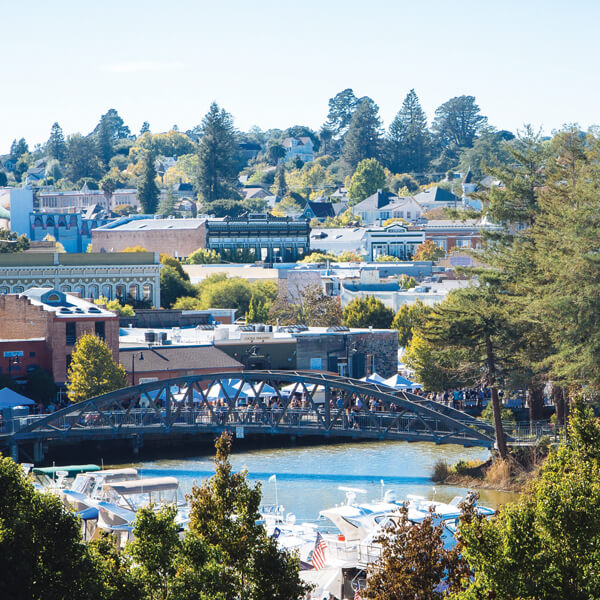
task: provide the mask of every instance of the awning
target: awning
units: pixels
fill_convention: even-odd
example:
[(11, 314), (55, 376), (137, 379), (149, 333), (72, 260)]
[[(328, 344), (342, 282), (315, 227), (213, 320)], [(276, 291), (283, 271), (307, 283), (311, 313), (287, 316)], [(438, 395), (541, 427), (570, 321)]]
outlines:
[(113, 490), (122, 495), (128, 495), (146, 493), (159, 491), (174, 490), (178, 490), (178, 480), (174, 477), (161, 477), (157, 478), (153, 478), (141, 479), (104, 484), (102, 490)]
[(101, 469), (98, 465), (90, 464), (80, 465), (59, 466), (47, 467), (33, 468), (33, 474), (44, 474), (49, 476), (53, 476), (62, 471), (67, 472), (69, 478), (81, 473), (101, 471)]

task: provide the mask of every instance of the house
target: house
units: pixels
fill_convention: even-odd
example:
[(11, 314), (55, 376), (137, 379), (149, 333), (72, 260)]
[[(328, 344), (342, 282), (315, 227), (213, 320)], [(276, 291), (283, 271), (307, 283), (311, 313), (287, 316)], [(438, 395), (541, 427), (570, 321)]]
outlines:
[(367, 225), (380, 224), (384, 221), (391, 218), (401, 218), (409, 222), (417, 222), (421, 217), (422, 210), (420, 205), (411, 197), (398, 197), (389, 192), (381, 190), (377, 190), (377, 192), (352, 207), (353, 212), (361, 218), (363, 223)]
[(339, 187), (331, 194), (330, 198), (334, 201), (338, 202), (342, 201), (344, 202), (348, 202), (348, 192), (347, 188), (343, 187)]
[(308, 201), (302, 214), (305, 218), (312, 219), (316, 219), (320, 221), (335, 217), (336, 215), (333, 203), (329, 202), (320, 202)]
[(475, 219), (468, 219), (463, 221), (459, 220), (429, 220), (426, 224), (422, 226), (425, 234), (425, 239), (434, 241), (439, 246), (449, 253), (455, 248), (466, 249), (481, 249), (482, 245), (482, 230), (497, 231), (502, 227), (490, 223), (485, 220)]
[(284, 159), (286, 163), (299, 158), (304, 162), (309, 162), (314, 161), (314, 146), (311, 138), (306, 136), (297, 138), (291, 137), (286, 138), (282, 144), (286, 151)]
[(413, 197), (424, 212), (436, 209), (437, 208), (455, 208), (461, 205), (461, 199), (450, 191), (438, 186), (434, 186), (421, 192)]
[(269, 192), (264, 189), (260, 187), (251, 187), (245, 188), (242, 191), (244, 195), (244, 199), (248, 200), (249, 199), (265, 199), (271, 196)]

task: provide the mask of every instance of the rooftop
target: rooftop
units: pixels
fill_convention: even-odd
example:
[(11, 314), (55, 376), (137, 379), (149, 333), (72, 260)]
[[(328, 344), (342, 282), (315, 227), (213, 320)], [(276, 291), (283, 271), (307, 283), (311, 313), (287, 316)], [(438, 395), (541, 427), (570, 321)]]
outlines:
[(28, 299), (32, 305), (42, 307), (44, 311), (53, 312), (60, 318), (72, 318), (72, 317), (96, 319), (100, 317), (115, 317), (116, 314), (81, 298), (70, 294), (66, 294), (52, 288), (31, 288), (19, 295)]
[(152, 218), (147, 215), (142, 218), (131, 218), (127, 217), (97, 228), (97, 230), (139, 231), (158, 230), (194, 230), (199, 228), (206, 223), (206, 219), (200, 218)]

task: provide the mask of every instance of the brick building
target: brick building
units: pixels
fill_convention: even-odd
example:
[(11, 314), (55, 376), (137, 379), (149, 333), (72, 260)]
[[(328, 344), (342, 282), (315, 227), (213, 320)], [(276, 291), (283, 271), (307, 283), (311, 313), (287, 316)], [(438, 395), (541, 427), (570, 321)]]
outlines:
[(105, 340), (111, 351), (115, 360), (119, 360), (119, 320), (117, 315), (71, 294), (67, 294), (51, 288), (32, 288), (21, 294), (8, 294), (0, 296), (0, 365), (3, 373), (9, 373), (14, 376), (23, 375), (37, 366), (44, 368), (53, 374), (56, 383), (60, 385), (66, 382), (68, 365), (77, 339), (85, 334), (94, 334)]

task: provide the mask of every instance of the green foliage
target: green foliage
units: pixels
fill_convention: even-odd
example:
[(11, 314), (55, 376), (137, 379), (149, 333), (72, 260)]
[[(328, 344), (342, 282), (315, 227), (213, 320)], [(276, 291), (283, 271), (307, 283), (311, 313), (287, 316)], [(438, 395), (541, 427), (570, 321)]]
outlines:
[(262, 199), (234, 200), (236, 199), (218, 199), (209, 203), (203, 202), (202, 207), (202, 211), (217, 218), (228, 217), (237, 217), (248, 212), (262, 212), (266, 206), (266, 201)]
[(172, 188), (168, 187), (165, 193), (160, 195), (160, 198), (157, 209), (157, 213), (161, 215), (169, 216), (175, 214), (175, 207), (177, 198)]
[(274, 216), (284, 217), (286, 216), (297, 215), (302, 213), (303, 207), (291, 196), (287, 196), (278, 203), (275, 206), (271, 211)]
[(331, 254), (326, 253), (317, 251), (313, 251), (298, 262), (303, 263), (325, 263), (328, 261), (333, 262), (337, 262), (337, 257)]
[(187, 258), (186, 263), (189, 264), (218, 264), (222, 262), (221, 255), (215, 250), (200, 248), (195, 251)]
[(24, 137), (18, 140), (14, 139), (12, 143), (10, 149), (10, 158), (14, 161), (16, 161), (24, 155), (28, 153), (29, 151), (28, 145)]
[(378, 114), (379, 109), (372, 99), (363, 96), (357, 103), (350, 122), (347, 133), (344, 138), (343, 158), (352, 168), (356, 168), (361, 161), (370, 158), (378, 158), (380, 153), (381, 121)]
[(98, 594), (94, 563), (81, 539), (79, 522), (76, 516), (66, 510), (57, 495), (37, 492), (23, 474), (21, 467), (9, 458), (0, 457), (0, 568), (2, 572), (0, 579), (0, 597), (15, 600), (74, 598), (85, 600), (102, 599)]
[(160, 274), (161, 304), (162, 308), (171, 308), (178, 298), (185, 296), (195, 296), (195, 289), (188, 279), (182, 277), (180, 273), (176, 267), (170, 265), (166, 265), (162, 267)]
[(29, 398), (44, 405), (48, 405), (55, 397), (58, 389), (55, 383), (53, 375), (44, 369), (38, 367), (27, 374), (27, 380), (25, 385), (24, 394)]
[(385, 171), (379, 162), (373, 158), (363, 160), (359, 163), (355, 172), (350, 181), (348, 191), (348, 195), (350, 199), (356, 202), (361, 201), (375, 193), (379, 189), (384, 189), (386, 182)]
[(83, 137), (81, 134), (77, 133), (67, 137), (67, 153), (66, 157), (67, 173), (68, 178), (72, 181), (78, 181), (85, 177), (98, 178), (102, 171), (99, 159), (97, 153), (97, 149), (93, 139), (89, 137)]
[(335, 217), (328, 217), (323, 223), (317, 222), (313, 227), (324, 228), (335, 228), (353, 226), (360, 226), (361, 222), (360, 216), (354, 214), (351, 208), (348, 208), (347, 210)]
[(400, 260), (398, 257), (387, 255), (380, 255), (382, 256), (378, 256), (375, 260), (375, 262), (400, 262)]
[(487, 117), (480, 114), (480, 110), (473, 96), (463, 96), (453, 97), (436, 109), (432, 129), (443, 146), (449, 146), (453, 144), (459, 147), (471, 147), (475, 137), (487, 123)]
[(283, 198), (287, 195), (288, 191), (288, 186), (286, 181), (285, 172), (285, 168), (282, 162), (278, 167), (276, 172), (275, 179), (274, 192), (278, 197)]
[(245, 317), (247, 323), (265, 323), (268, 319), (269, 311), (269, 307), (266, 307), (263, 302), (257, 299), (252, 295), (249, 305), (248, 311)]
[(243, 315), (248, 311), (251, 298), (252, 298), (252, 286), (247, 280), (239, 277), (235, 277), (218, 280), (213, 279), (214, 276), (210, 276), (203, 281), (198, 286), (198, 297), (200, 301), (200, 305), (203, 309), (214, 308), (232, 308), (237, 310), (238, 314)]
[[(366, 589), (361, 593), (361, 597), (373, 600), (440, 600), (461, 589), (461, 581), (469, 576), (468, 566), (456, 548), (446, 550), (443, 538), (444, 527), (434, 520), (433, 513), (417, 524), (408, 519), (408, 508), (404, 506), (398, 511), (398, 518), (375, 541), (382, 546), (381, 557), (373, 564), (369, 566)], [(439, 588), (443, 579), (447, 592)]]
[(279, 294), (273, 303), (269, 313), (269, 322), (273, 324), (278, 323), (282, 325), (293, 325), (300, 324), (308, 326), (327, 327), (341, 325), (342, 321), (342, 314), (340, 306), (336, 299), (325, 295), (319, 285), (310, 285), (295, 291), (294, 296)]
[(372, 327), (378, 329), (389, 329), (394, 318), (394, 314), (392, 310), (386, 306), (382, 301), (372, 296), (368, 296), (364, 298), (357, 297), (353, 300), (344, 308), (343, 315), (343, 319), (346, 326), (354, 328), (361, 328)]
[(57, 121), (52, 126), (50, 136), (46, 144), (45, 150), (48, 157), (61, 161), (66, 157), (67, 152), (67, 148), (63, 132)]
[(143, 169), (138, 188), (138, 197), (143, 213), (148, 214), (154, 214), (157, 209), (160, 191), (156, 182), (155, 156), (153, 152), (147, 151), (144, 155), (142, 161), (143, 165)]
[(445, 251), (432, 240), (429, 239), (418, 245), (412, 259), (415, 261), (431, 261), (436, 262), (445, 256)]
[(341, 136), (345, 134), (349, 126), (358, 101), (352, 89), (348, 88), (339, 93), (334, 97), (329, 100), (329, 111), (327, 117), (327, 122), (325, 128), (330, 135), (325, 138), (333, 136)]
[(569, 443), (550, 453), (531, 489), (523, 494), (518, 502), (505, 505), (496, 519), (488, 520), (475, 517), (464, 521), (460, 528), (461, 550), (473, 573), (473, 578), (466, 581), (467, 589), (456, 597), (460, 600), (491, 597), (503, 600), (518, 598), (570, 599), (581, 600), (598, 597), (600, 593), (600, 576), (597, 569), (600, 538), (600, 424), (591, 411), (579, 402), (575, 405), (569, 429)]
[(0, 253), (11, 253), (22, 252), (26, 250), (30, 247), (30, 242), (26, 235), (22, 235), (20, 236), (16, 233), (6, 229), (0, 229)]
[[(510, 409), (502, 407), (501, 410), (501, 420), (504, 422), (513, 422), (516, 420), (513, 412)], [(481, 418), (489, 421), (493, 421), (493, 406), (489, 402), (485, 409), (482, 411)]]
[(104, 341), (94, 335), (87, 334), (80, 337), (77, 341), (68, 371), (68, 378), (67, 389), (69, 399), (73, 402), (78, 402), (125, 387), (127, 387), (125, 369), (114, 361), (111, 350)]
[(108, 310), (116, 313), (120, 316), (135, 316), (134, 310), (132, 305), (126, 304), (121, 304), (119, 300), (115, 299), (106, 303), (106, 307)]
[(0, 171), (0, 187), (6, 187), (8, 183), (8, 180), (6, 172), (2, 171)]
[(167, 266), (174, 268), (182, 279), (188, 281), (190, 280), (189, 276), (182, 266), (182, 262), (172, 256), (165, 253), (160, 253), (160, 263)]
[(399, 336), (399, 345), (402, 347), (407, 347), (412, 339), (416, 329), (424, 325), (428, 316), (432, 309), (419, 300), (410, 304), (403, 304), (395, 315), (391, 325), (392, 328), (398, 330)]
[(231, 196), (237, 171), (237, 147), (232, 116), (213, 102), (202, 122), (201, 137), (198, 150), (199, 161), (198, 184), (198, 189), (202, 198), (206, 202), (211, 202), (219, 198), (227, 198)]

